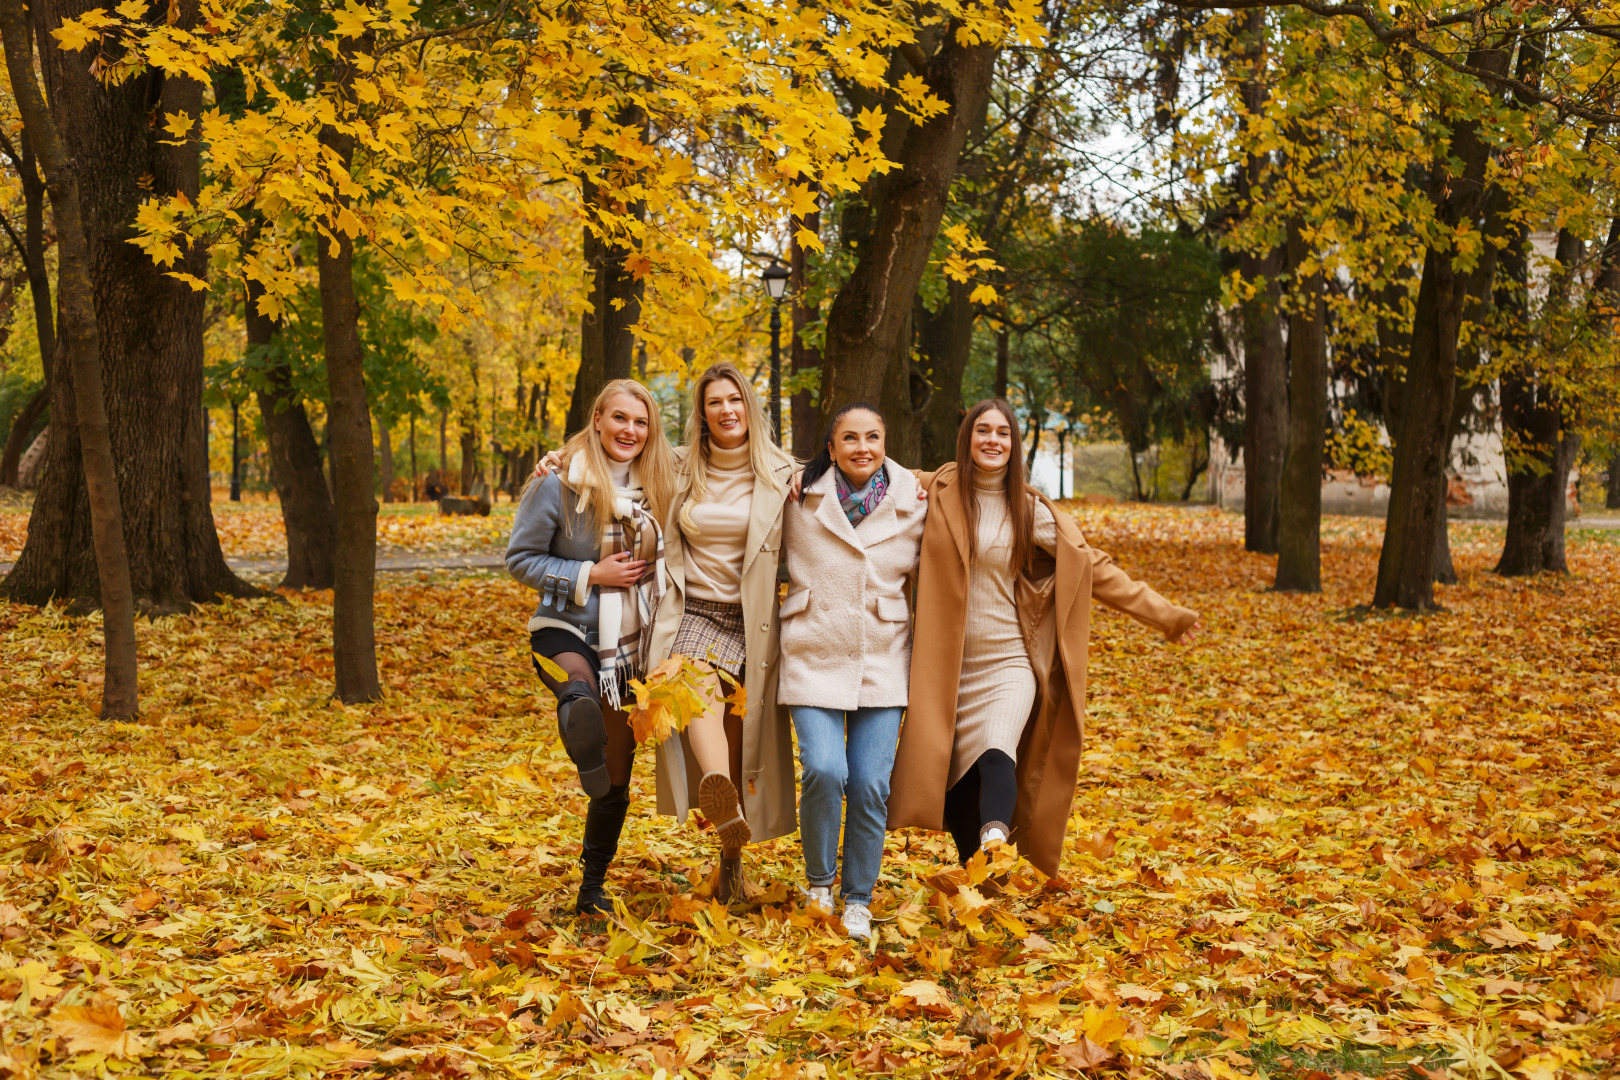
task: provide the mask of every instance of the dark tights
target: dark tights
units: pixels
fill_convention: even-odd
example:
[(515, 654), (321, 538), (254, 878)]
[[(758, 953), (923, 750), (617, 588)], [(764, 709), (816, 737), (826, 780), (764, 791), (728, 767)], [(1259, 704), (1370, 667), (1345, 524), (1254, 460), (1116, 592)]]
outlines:
[(1010, 825), (1017, 799), (1016, 764), (1004, 751), (993, 749), (982, 754), (945, 796), (945, 824), (955, 840), (960, 860), (965, 864), (979, 848), (981, 828), (992, 821)]
[[(635, 743), (625, 711), (608, 708), (603, 702), (603, 712), (607, 736), (606, 759), (610, 781), (616, 788), (629, 784), (632, 771)], [(597, 671), (586, 658), (574, 652), (563, 652), (549, 658), (565, 671), (569, 681), (582, 681), (589, 685), (594, 692), (599, 685)], [(548, 689), (560, 698), (564, 686), (539, 669), (539, 676)]]

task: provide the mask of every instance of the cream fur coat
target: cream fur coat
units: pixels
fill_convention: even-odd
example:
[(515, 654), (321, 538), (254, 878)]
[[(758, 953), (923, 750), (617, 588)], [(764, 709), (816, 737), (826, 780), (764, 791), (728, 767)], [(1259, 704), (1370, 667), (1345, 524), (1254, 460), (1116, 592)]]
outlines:
[(803, 505), (791, 501), (784, 514), (784, 548), (791, 585), (781, 608), (781, 666), (777, 697), (778, 703), (847, 710), (863, 707), (899, 707), (907, 705), (911, 649), (911, 624), (906, 588), (919, 563), (927, 503), (918, 499), (918, 481), (911, 472), (890, 460), (887, 464), (890, 483), (884, 499), (858, 526), (851, 526), (837, 498), (835, 472), (830, 470), (808, 488)]

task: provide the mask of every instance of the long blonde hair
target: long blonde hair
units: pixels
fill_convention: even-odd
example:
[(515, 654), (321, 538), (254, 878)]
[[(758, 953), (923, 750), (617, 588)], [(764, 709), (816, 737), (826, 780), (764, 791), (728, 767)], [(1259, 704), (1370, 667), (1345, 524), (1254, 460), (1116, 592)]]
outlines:
[(698, 531), (690, 517), (690, 507), (706, 498), (706, 476), (709, 459), (710, 438), (704, 408), (704, 396), (709, 385), (721, 380), (729, 380), (738, 387), (743, 398), (751, 466), (755, 476), (785, 491), (787, 485), (774, 474), (783, 465), (796, 465), (795, 459), (772, 441), (767, 417), (750, 380), (731, 362), (721, 361), (709, 366), (697, 379), (692, 390), (692, 403), (684, 438), (687, 453), (678, 467), (678, 493), (685, 496), (679, 515), (679, 524), (684, 531), (696, 535)]
[(610, 463), (594, 424), (612, 398), (625, 394), (640, 402), (647, 409), (648, 431), (646, 442), (633, 462), (649, 513), (661, 524), (670, 506), (675, 486), (675, 464), (673, 451), (665, 433), (658, 404), (645, 386), (633, 379), (617, 379), (607, 383), (596, 396), (587, 425), (568, 439), (563, 448), (560, 465), (560, 477), (567, 485), (571, 465), (576, 455), (583, 454), (585, 465), (582, 481), (574, 491), (592, 511), (600, 533), (612, 519), (615, 488)]

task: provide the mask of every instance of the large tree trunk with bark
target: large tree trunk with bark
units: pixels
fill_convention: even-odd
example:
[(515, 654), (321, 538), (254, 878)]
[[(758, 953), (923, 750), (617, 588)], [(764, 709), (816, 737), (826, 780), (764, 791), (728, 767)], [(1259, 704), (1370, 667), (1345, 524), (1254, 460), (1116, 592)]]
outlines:
[[(1287, 367), (1289, 361), (1283, 337), (1278, 279), (1284, 265), (1284, 251), (1277, 249), (1261, 254), (1243, 253), (1238, 261), (1242, 279), (1257, 286), (1257, 292), (1241, 305), (1244, 363), (1244, 480), (1245, 550), (1268, 554), (1279, 553), (1280, 492), (1288, 423)], [(1237, 80), (1244, 109), (1238, 120), (1241, 131), (1248, 131), (1253, 118), (1263, 114), (1270, 90), (1264, 79), (1266, 44), (1266, 11), (1257, 7), (1241, 14), (1227, 59), (1231, 77)], [(1265, 154), (1250, 154), (1239, 164), (1236, 187), (1237, 215), (1247, 215), (1253, 203), (1263, 199), (1270, 162)]]
[(1270, 554), (1279, 552), (1281, 487), (1288, 427), (1287, 350), (1282, 331), (1279, 287), (1275, 280), (1282, 263), (1280, 251), (1263, 257), (1241, 256), (1244, 280), (1266, 279), (1255, 295), (1242, 305), (1244, 352), (1244, 480), (1245, 550)]
[(929, 313), (919, 305), (917, 313), (916, 338), (920, 360), (926, 369), (931, 389), (917, 415), (917, 468), (934, 469), (955, 458), (957, 434), (963, 415), (962, 382), (971, 354), (976, 312), (970, 296), (975, 283), (948, 281), (945, 301), (937, 312)]
[[(1573, 430), (1565, 405), (1553, 385), (1529, 367), (1527, 356), (1504, 372), (1500, 382), (1504, 441), (1508, 446), (1508, 520), (1503, 550), (1494, 572), (1506, 576), (1525, 576), (1545, 571), (1567, 573), (1565, 542), (1568, 478), (1579, 451), (1580, 438)], [(1615, 218), (1601, 256), (1589, 303), (1589, 313), (1602, 323), (1620, 277), (1620, 218)], [(1548, 289), (1548, 308), (1566, 307), (1574, 272), (1583, 255), (1584, 243), (1566, 228), (1559, 233)], [(1502, 301), (1527, 321), (1529, 277), (1528, 238), (1522, 231), (1500, 256), (1512, 292)]]
[[(39, 156), (58, 228), (60, 288), (65, 334), (59, 359), (66, 362), (53, 381), (69, 407), (56, 413), (59, 430), (74, 437), (52, 440), (53, 445), (74, 442), (80, 451), (97, 587), (103, 612), (104, 674), (101, 716), (105, 719), (130, 719), (138, 712), (137, 654), (134, 627), (134, 601), (112, 437), (104, 394), (100, 339), (91, 269), (91, 252), (82, 214), (77, 164), (65, 146), (36, 79), (30, 26), (22, 0), (0, 0), (0, 29), (13, 96), (24, 123), (24, 134)], [(70, 415), (77, 421), (74, 429), (65, 421)]]
[(899, 167), (888, 177), (855, 266), (833, 302), (827, 319), (820, 402), (823, 423), (838, 409), (849, 402), (879, 398), (891, 365), (909, 357), (914, 299), (926, 267), (968, 134), (983, 112), (999, 47), (986, 44), (962, 45), (955, 22), (945, 29), (937, 49), (926, 59), (916, 50), (913, 60), (930, 92), (946, 102), (947, 110), (923, 124), (912, 124), (895, 159)]
[[(334, 227), (338, 215), (334, 211), (327, 222), (334, 235), (317, 237), (319, 283), (329, 398), (327, 429), (336, 519), (333, 644), (336, 697), (346, 704), (374, 701), (381, 696), (375, 649), (374, 602), (377, 504), (374, 492), (373, 435), (363, 367), (364, 353), (358, 329), (358, 304), (353, 281), (354, 240)], [(320, 133), (322, 146), (334, 152), (345, 172), (351, 167), (356, 140), (348, 133), (329, 126)], [(335, 80), (347, 88), (356, 74), (351, 53), (340, 57)], [(359, 47), (369, 44), (369, 38), (362, 38)]]
[[(49, 46), (42, 61), (54, 118), (76, 169), (101, 354), (101, 372), (133, 591), (139, 608), (156, 612), (179, 611), (221, 595), (258, 595), (228, 569), (213, 522), (203, 414), (203, 294), (165, 275), (171, 270), (207, 276), (207, 251), (197, 246), (163, 269), (127, 240), (137, 208), (154, 192), (182, 192), (195, 199), (199, 182), (199, 148), (195, 137), (176, 147), (154, 114), (198, 117), (204, 88), (194, 81), (149, 70), (116, 86), (103, 86), (89, 70), (95, 50), (67, 53)], [(103, 601), (91, 543), (92, 516), (78, 436), (70, 422), (59, 422), (53, 430), (22, 556), (3, 588), (8, 597), (32, 604), (63, 596), (94, 604)], [(63, 420), (76, 416), (69, 351), (58, 350), (52, 373), (52, 415)], [(45, 42), (63, 17), (78, 17), (93, 6), (85, 0), (45, 1), (33, 8)], [(198, 17), (195, 0), (183, 0), (178, 9), (180, 25), (192, 26)]]
[[(305, 406), (292, 389), (291, 374), (285, 363), (270, 364), (265, 373), (266, 388), (256, 394), (269, 446), (271, 475), (280, 503), (287, 543), (288, 567), (280, 587), (326, 589), (334, 587), (336, 530), (335, 512), (323, 467), (321, 448), (311, 428)], [(248, 347), (272, 345), (278, 328), (274, 320), (257, 312), (257, 286), (250, 285), (245, 315)]]
[[(625, 268), (631, 249), (616, 241), (603, 241), (586, 226), (583, 237), (583, 255), (590, 281), (590, 303), (581, 316), (581, 357), (566, 423), (565, 437), (582, 429), (590, 421), (590, 410), (603, 385), (612, 380), (630, 378), (635, 342), (634, 330), (639, 321), (645, 283)], [(620, 128), (638, 126), (646, 139), (646, 113), (639, 105), (625, 104), (615, 120)], [(583, 181), (582, 202), (592, 206), (598, 198), (597, 187), (588, 180)], [(629, 213), (638, 218), (645, 217), (645, 202), (631, 204)]]
[(1289, 265), (1294, 274), (1293, 309), (1289, 318), (1289, 416), (1288, 439), (1281, 479), (1279, 505), (1279, 555), (1274, 586), (1279, 591), (1320, 592), (1320, 532), (1322, 475), (1327, 407), (1327, 378), (1325, 282), (1319, 272), (1301, 276), (1298, 269), (1308, 254), (1297, 223), (1291, 223), (1287, 244)]
[[(1395, 436), (1394, 463), (1384, 537), (1373, 600), (1374, 606), (1421, 610), (1434, 608), (1436, 516), (1443, 508), (1434, 495), (1443, 483), (1457, 373), (1458, 337), (1469, 295), (1470, 280), (1453, 262), (1454, 252), (1448, 247), (1427, 250), (1415, 308), (1403, 395), (1401, 428)], [(1485, 173), (1491, 150), (1474, 119), (1456, 121), (1449, 141), (1437, 155), (1431, 170), (1430, 195), (1442, 224), (1454, 227), (1465, 221), (1477, 222), (1486, 205)], [(1475, 50), (1469, 58), (1474, 65), (1500, 73), (1507, 71), (1508, 55), (1503, 49)]]
[[(1558, 467), (1564, 448), (1561, 405), (1552, 389), (1537, 379), (1526, 351), (1529, 310), (1529, 239), (1526, 227), (1520, 226), (1501, 255), (1504, 283), (1498, 291), (1498, 308), (1508, 315), (1517, 352), (1500, 378), (1500, 398), (1504, 441), (1507, 451), (1508, 520), (1503, 550), (1494, 572), (1506, 576), (1532, 575), (1545, 570), (1563, 571), (1563, 491), (1566, 475)], [(1566, 270), (1566, 234), (1560, 235), (1558, 272)], [(1557, 551), (1549, 543), (1555, 515), (1557, 519)]]

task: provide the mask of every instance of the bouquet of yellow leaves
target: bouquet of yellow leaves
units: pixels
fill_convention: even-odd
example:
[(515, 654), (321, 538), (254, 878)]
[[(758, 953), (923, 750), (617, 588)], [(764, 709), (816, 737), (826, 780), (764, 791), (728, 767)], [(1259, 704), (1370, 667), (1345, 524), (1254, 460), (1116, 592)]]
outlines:
[[(746, 688), (739, 680), (724, 670), (701, 667), (689, 658), (678, 654), (670, 657), (650, 671), (644, 679), (630, 681), (629, 686), (637, 701), (627, 712), (633, 735), (638, 743), (663, 741), (686, 727), (692, 719), (719, 704), (731, 704), (738, 713), (746, 712)], [(570, 677), (555, 661), (533, 652), (534, 659), (548, 676), (565, 684)], [(718, 675), (722, 685), (729, 685), (732, 692), (717, 697), (714, 686), (709, 681), (710, 675)]]
[[(686, 656), (673, 655), (648, 672), (645, 679), (631, 680), (630, 688), (637, 700), (628, 712), (632, 732), (638, 743), (650, 741), (658, 744), (685, 728), (693, 718), (721, 704), (731, 704), (738, 713), (746, 712), (746, 689), (740, 681), (723, 670), (701, 667)], [(711, 675), (718, 675), (722, 686), (730, 685), (730, 694), (717, 696), (717, 688), (711, 681)]]

